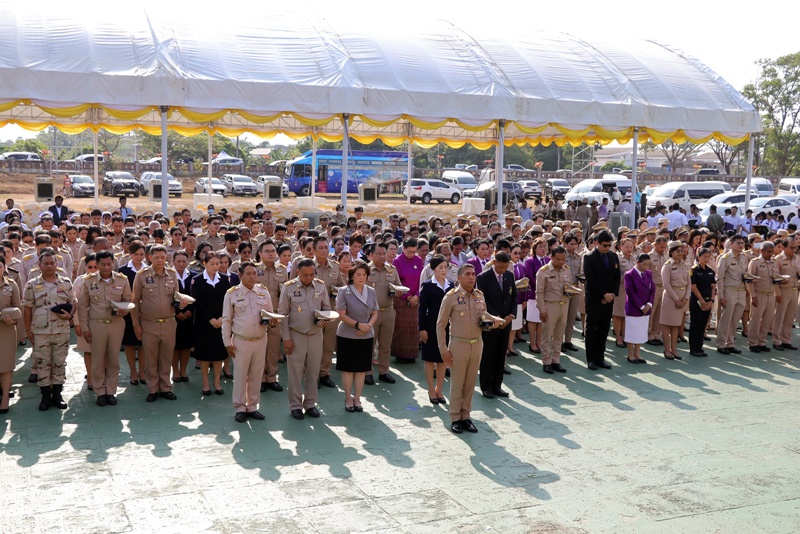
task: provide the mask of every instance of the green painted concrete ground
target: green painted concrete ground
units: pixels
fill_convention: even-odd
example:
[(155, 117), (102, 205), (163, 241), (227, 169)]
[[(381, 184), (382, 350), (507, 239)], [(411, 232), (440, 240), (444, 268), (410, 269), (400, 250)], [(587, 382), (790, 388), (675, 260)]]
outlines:
[(667, 361), (648, 346), (643, 352), (650, 365), (629, 365), (611, 339), (613, 370), (591, 373), (582, 363), (583, 351), (561, 359), (569, 374), (548, 376), (527, 352), (508, 361), (513, 373), (505, 379), (511, 398), (488, 400), (476, 394), (473, 413), (479, 434), (451, 435), (445, 408), (429, 404), (421, 363), (394, 367), (397, 384), (367, 387), (364, 413), (346, 413), (340, 391), (323, 388), (320, 397), (321, 419), (296, 421), (290, 418), (286, 392), (261, 394), (267, 421), (234, 422), (227, 380), (225, 396), (202, 397), (198, 372), (192, 368), (191, 381), (174, 386), (179, 400), (145, 403), (146, 389), (121, 380), (118, 407), (97, 407), (83, 380), (83, 359), (71, 352), (65, 394), (70, 408), (39, 413), (37, 387), (26, 383), (30, 351), (19, 351), (21, 362), (13, 378), (17, 395), (8, 414), (0, 417), (0, 533), (119, 532), (377, 532), (439, 533), (516, 532), (722, 532), (797, 532), (800, 521), (800, 354), (784, 352), (721, 357), (708, 346), (709, 358), (685, 357), (685, 361)]

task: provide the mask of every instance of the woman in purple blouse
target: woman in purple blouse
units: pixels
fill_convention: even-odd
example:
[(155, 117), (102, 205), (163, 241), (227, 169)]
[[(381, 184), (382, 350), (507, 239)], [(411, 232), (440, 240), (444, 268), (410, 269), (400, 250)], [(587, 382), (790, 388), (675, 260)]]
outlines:
[(533, 255), (524, 261), (525, 274), (529, 279), (530, 283), (528, 295), (527, 312), (527, 323), (530, 342), (529, 350), (539, 355), (542, 331), (542, 325), (535, 299), (535, 289), (536, 273), (545, 265), (551, 261), (548, 255), (548, 243), (542, 238), (537, 238), (532, 245)]
[(403, 243), (402, 253), (395, 258), (393, 265), (397, 271), (402, 285), (407, 287), (411, 290), (401, 296), (395, 296), (394, 301), (396, 316), (391, 351), (398, 361), (411, 362), (417, 358), (419, 351), (419, 340), (418, 315), (420, 278), (424, 265), (423, 259), (416, 255), (418, 242), (415, 237), (407, 237)]
[[(513, 320), (508, 342), (507, 356), (516, 356), (520, 355), (514, 349), (513, 344), (516, 342), (522, 342), (523, 340), (520, 334), (522, 328), (524, 324), (524, 319), (523, 312), (527, 306), (528, 294), (528, 289), (517, 290), (517, 312), (514, 320)], [(526, 270), (524, 264), (521, 260), (521, 248), (520, 244), (513, 244), (510, 250), (515, 281), (518, 281), (526, 276)]]

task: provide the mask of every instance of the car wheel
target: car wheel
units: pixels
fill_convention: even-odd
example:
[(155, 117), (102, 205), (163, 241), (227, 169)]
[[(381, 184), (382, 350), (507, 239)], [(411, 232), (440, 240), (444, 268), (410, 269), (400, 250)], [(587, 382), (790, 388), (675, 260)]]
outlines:
[(310, 195), (310, 185), (303, 185), (299, 190), (297, 194), (304, 197)]
[(422, 197), (422, 203), (425, 204), (429, 204), (431, 201), (432, 197), (430, 193), (424, 193)]
[(134, 195), (135, 198), (138, 198), (140, 196), (139, 192), (135, 192)]
[(413, 204), (415, 204), (417, 200), (412, 198), (411, 200), (410, 198), (410, 203)]
[(176, 194), (176, 196), (175, 194), (176, 198), (181, 198), (182, 196), (182, 194)]
[(453, 194), (450, 199), (450, 202), (453, 204), (457, 204), (460, 200), (460, 196), (457, 194)]

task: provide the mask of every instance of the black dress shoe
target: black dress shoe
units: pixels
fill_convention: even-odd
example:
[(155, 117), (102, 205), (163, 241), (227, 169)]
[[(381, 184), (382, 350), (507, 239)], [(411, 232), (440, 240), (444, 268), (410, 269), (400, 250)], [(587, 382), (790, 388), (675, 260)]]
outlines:
[(441, 404), (447, 404), (447, 402), (446, 398), (442, 397), (438, 397), (438, 403)]
[(658, 339), (651, 339), (653, 340), (648, 340), (646, 343), (653, 346), (659, 346), (663, 345), (663, 341), (662, 341)]
[(115, 396), (113, 395), (107, 395), (105, 396), (107, 404), (113, 406), (117, 405), (117, 400)]
[(292, 410), (291, 411), (291, 416), (296, 419), (300, 420), (304, 419), (304, 414), (302, 410), (303, 409), (294, 409)]
[(450, 428), (453, 433), (460, 434), (463, 432), (463, 429), (461, 421), (453, 421)]
[(515, 357), (520, 355), (516, 352), (512, 350), (507, 350), (506, 356), (509, 357)]
[(146, 398), (146, 402), (155, 402), (158, 398), (158, 394), (156, 393), (150, 393)]
[(551, 365), (547, 364), (549, 365), (543, 365), (543, 371), (548, 374), (554, 374), (554, 371)]
[(380, 374), (378, 378), (382, 382), (392, 384), (396, 383), (396, 379), (389, 374), (387, 373), (385, 374)]
[(336, 385), (329, 376), (324, 376), (319, 379), (320, 384), (330, 388), (336, 388)]
[(628, 358), (626, 358), (626, 360), (628, 363), (635, 364), (639, 364), (639, 360), (638, 359), (634, 359), (632, 360)]
[(747, 349), (751, 352), (758, 353), (762, 352), (761, 347), (757, 346), (751, 346)]
[(239, 423), (243, 423), (246, 421), (247, 415), (244, 411), (240, 411), (235, 414), (235, 421)]
[(704, 352), (706, 351), (701, 351), (700, 354), (702, 357), (708, 357), (708, 353)]
[(577, 351), (580, 349), (579, 348), (570, 342), (571, 343), (566, 343), (561, 345), (563, 350), (573, 351)]
[(318, 409), (319, 408), (313, 407), (305, 410), (305, 414), (313, 418), (318, 418), (322, 415), (321, 414)]
[(447, 367), (445, 373), (445, 377), (448, 378), (451, 376), (450, 369), (451, 368)]
[(133, 385), (139, 385), (139, 380), (130, 380), (130, 384)]
[(202, 394), (205, 396), (209, 396), (211, 395), (211, 391), (210, 389), (208, 390), (202, 390)]
[(33, 373), (29, 375), (28, 380), (29, 383), (34, 383), (38, 382), (38, 374), (34, 373)]
[(222, 374), (224, 378), (228, 379), (232, 379), (234, 378), (233, 374), (228, 374), (230, 373), (223, 372)]
[(588, 369), (594, 371), (598, 369), (597, 365), (595, 363), (591, 362), (587, 364)]
[(266, 419), (265, 415), (264, 415), (258, 411), (253, 411), (251, 412), (247, 412), (247, 417), (249, 417), (258, 420), (264, 420)]
[(763, 352), (770, 352), (771, 350), (770, 348), (764, 345), (760, 346), (759, 347), (760, 351)]
[(182, 376), (181, 378), (181, 382), (189, 382), (189, 377), (187, 376)]
[(375, 383), (374, 376), (370, 373), (365, 376), (365, 385), (375, 385)]
[(712, 339), (710, 336), (705, 336), (704, 334), (703, 338), (704, 340), (709, 341)]
[(432, 404), (439, 404), (439, 402), (438, 397), (430, 397), (429, 395), (429, 399)]
[(733, 354), (741, 354), (742, 352), (741, 350), (735, 347), (729, 347), (728, 350)]
[(482, 391), (482, 395), (486, 398), (490, 399), (494, 398), (494, 394), (491, 391), (485, 390), (486, 391)]
[(567, 371), (565, 368), (560, 365), (560, 363), (553, 363), (551, 366), (554, 371), (562, 373), (566, 373)]
[(471, 433), (477, 433), (478, 431), (477, 427), (476, 427), (470, 419), (465, 419), (461, 421), (461, 425), (463, 429)]
[(647, 361), (644, 359), (638, 358), (637, 361), (637, 363), (642, 364), (647, 364)]
[(701, 352), (697, 351), (691, 351), (688, 353), (692, 356), (698, 357), (702, 357), (703, 355)]
[(266, 382), (261, 382), (260, 387), (260, 391), (261, 393), (266, 392), (268, 383)]
[(721, 348), (717, 348), (717, 352), (721, 354), (730, 355), (731, 353), (730, 349), (728, 348), (723, 347)]
[(604, 360), (597, 364), (598, 367), (606, 369), (611, 369), (612, 367), (612, 365)]
[(785, 350), (782, 345), (773, 345), (772, 348), (777, 351), (783, 351)]
[(172, 392), (171, 391), (169, 392), (160, 392), (159, 396), (168, 400), (177, 400), (177, 396)]
[(504, 366), (503, 369), (503, 374), (507, 375), (511, 375), (512, 373), (510, 369), (506, 366)]
[(492, 392), (495, 396), (504, 397), (509, 397), (510, 394), (499, 387), (498, 389), (494, 389)]
[(798, 347), (796, 347), (792, 345), (789, 343), (784, 343), (781, 345), (784, 349), (793, 350), (798, 350)]
[(216, 389), (215, 388), (214, 393), (218, 395), (222, 395), (224, 394), (224, 390), (222, 389)]
[(108, 401), (107, 400), (107, 396), (105, 395), (99, 395), (96, 400), (96, 404), (99, 406), (103, 407), (107, 405)]
[(267, 383), (267, 389), (277, 392), (280, 392), (284, 390), (283, 386), (278, 382), (276, 381), (277, 382)]

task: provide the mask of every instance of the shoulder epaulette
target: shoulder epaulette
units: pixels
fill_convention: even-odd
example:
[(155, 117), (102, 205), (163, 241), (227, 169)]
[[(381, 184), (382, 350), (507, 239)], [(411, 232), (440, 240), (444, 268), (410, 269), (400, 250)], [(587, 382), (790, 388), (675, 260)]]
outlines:
[(230, 293), (236, 291), (240, 286), (237, 285), (237, 286), (230, 287), (226, 292), (226, 293)]
[(457, 293), (458, 290), (454, 287), (449, 292), (448, 290), (447, 295), (449, 295)]
[(284, 283), (283, 285), (286, 286), (290, 285), (298, 281), (299, 279), (300, 278), (296, 278), (285, 282)]
[(32, 254), (26, 254), (28, 255), (24, 255), (22, 259), (25, 261), (34, 257), (34, 255)]
[(324, 284), (325, 282), (322, 280), (318, 278), (314, 278), (314, 281)]
[(11, 267), (7, 267), (7, 271), (10, 271), (18, 274), (19, 272), (19, 270), (15, 268)]
[(473, 291), (473, 292), (478, 294), (483, 295), (483, 292), (479, 289), (476, 286)]

